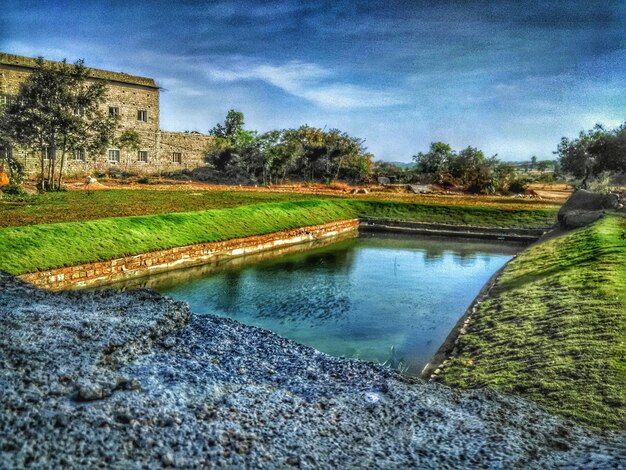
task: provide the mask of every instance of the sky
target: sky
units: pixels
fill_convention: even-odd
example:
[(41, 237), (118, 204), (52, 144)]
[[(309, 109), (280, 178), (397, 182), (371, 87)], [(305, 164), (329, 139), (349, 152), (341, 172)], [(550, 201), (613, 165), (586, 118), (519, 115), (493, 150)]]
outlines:
[(53, 60), (84, 60), (87, 66), (151, 77), (161, 86), (161, 127), (166, 130), (207, 132), (233, 108), (245, 113), (246, 128), (262, 131), (304, 125), (339, 129), (362, 139), (377, 159), (408, 162), (415, 153), (427, 150), (432, 141), (445, 141), (457, 150), (470, 145), (506, 161), (551, 158), (562, 136), (573, 137), (600, 122), (613, 128), (626, 120), (626, 2), (622, 0), (545, 0), (279, 1), (60, 1), (3, 0), (0, 21), (0, 51)]

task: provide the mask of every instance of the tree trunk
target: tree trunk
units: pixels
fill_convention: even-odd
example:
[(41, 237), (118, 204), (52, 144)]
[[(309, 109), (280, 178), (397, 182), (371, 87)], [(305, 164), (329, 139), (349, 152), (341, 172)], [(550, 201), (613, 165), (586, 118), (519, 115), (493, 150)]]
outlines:
[(45, 150), (42, 145), (40, 148), (40, 154), (41, 172), (40, 191), (43, 192), (45, 191)]
[(64, 171), (64, 165), (65, 163), (66, 151), (64, 147), (62, 154), (59, 168), (58, 187), (59, 191), (61, 189)]
[(588, 188), (588, 180), (590, 176), (591, 172), (591, 170), (589, 166), (588, 165), (585, 169), (585, 175), (581, 183), (581, 188), (587, 190)]

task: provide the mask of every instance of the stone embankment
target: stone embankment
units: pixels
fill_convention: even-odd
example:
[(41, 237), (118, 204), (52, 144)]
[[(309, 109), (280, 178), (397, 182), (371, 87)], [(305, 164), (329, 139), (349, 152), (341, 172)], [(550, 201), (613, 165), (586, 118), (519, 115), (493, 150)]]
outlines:
[(580, 467), (617, 468), (626, 460), (625, 435), (615, 433), (598, 434), (551, 415), (532, 403), (488, 390), (461, 392), (435, 384), (411, 381), (386, 368), (361, 361), (334, 358), (265, 331), (222, 318), (191, 315), (187, 306), (149, 291), (49, 292), (0, 272), (0, 468), (92, 468), (98, 466), (121, 468), (173, 466), (192, 468), (218, 466), (272, 468), (293, 466), (331, 468), (457, 467), (526, 468)]
[(23, 274), (20, 278), (37, 286), (54, 290), (76, 287), (84, 287), (111, 283), (149, 275), (171, 270), (201, 265), (239, 256), (247, 255), (318, 240), (328, 239), (352, 233), (356, 236), (359, 223), (357, 219), (335, 221), (320, 225), (301, 227), (289, 230), (222, 241), (197, 244), (144, 253), (110, 260)]
[(520, 242), (532, 242), (537, 240), (544, 234), (545, 230), (529, 229), (519, 229), (486, 227), (463, 225), (439, 224), (412, 222), (390, 219), (383, 219), (361, 218), (360, 230), (374, 232), (383, 232), (400, 233), (412, 235), (433, 235), (437, 236), (471, 238), (498, 240)]

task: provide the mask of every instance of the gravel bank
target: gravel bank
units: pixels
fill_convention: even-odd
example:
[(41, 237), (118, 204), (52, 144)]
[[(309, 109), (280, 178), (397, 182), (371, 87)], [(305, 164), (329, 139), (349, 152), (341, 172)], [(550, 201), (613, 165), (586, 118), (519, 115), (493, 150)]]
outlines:
[(382, 367), (359, 361), (333, 358), (265, 331), (220, 318), (190, 316), (188, 307), (145, 289), (123, 293), (51, 292), (39, 290), (0, 272), (0, 467), (147, 467), (164, 466), (197, 467), (218, 465), (236, 467), (456, 467), (489, 466), (493, 468), (567, 466), (620, 467), (626, 460), (624, 434), (597, 434), (547, 414), (534, 404), (491, 391), (458, 392), (439, 385), (406, 380)]

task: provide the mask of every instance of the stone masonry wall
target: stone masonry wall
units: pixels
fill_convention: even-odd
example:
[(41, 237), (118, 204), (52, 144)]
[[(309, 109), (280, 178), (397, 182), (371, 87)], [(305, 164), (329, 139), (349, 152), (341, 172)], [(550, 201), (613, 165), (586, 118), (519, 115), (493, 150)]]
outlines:
[(211, 242), (156, 251), (105, 261), (36, 272), (20, 275), (20, 278), (37, 286), (53, 290), (103, 284), (150, 275), (150, 274), (199, 265), (227, 258), (246, 255), (311, 241), (338, 236), (352, 232), (356, 235), (359, 224), (358, 219), (350, 219), (266, 234), (217, 242)]

